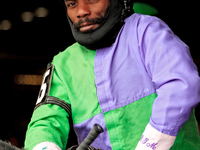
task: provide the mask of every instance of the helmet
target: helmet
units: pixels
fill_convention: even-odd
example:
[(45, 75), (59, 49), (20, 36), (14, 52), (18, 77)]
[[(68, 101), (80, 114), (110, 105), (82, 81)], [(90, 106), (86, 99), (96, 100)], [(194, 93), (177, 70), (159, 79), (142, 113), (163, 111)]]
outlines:
[[(93, 31), (89, 33), (83, 33), (75, 29), (72, 22), (68, 16), (67, 14), (68, 21), (70, 25), (72, 31), (72, 35), (73, 35), (75, 40), (80, 44), (84, 46), (89, 49), (93, 49), (92, 50), (110, 46), (113, 44), (120, 30), (124, 23), (124, 20), (128, 17), (134, 13), (133, 9), (133, 0), (109, 0), (110, 2), (108, 13), (105, 20), (102, 24), (100, 24), (98, 28)], [(64, 4), (64, 0), (58, 0), (63, 4)]]

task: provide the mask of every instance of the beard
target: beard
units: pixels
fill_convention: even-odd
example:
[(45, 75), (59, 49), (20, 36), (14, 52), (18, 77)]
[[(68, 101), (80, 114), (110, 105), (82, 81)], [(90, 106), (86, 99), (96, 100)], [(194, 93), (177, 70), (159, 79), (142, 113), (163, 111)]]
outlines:
[[(81, 24), (85, 23), (92, 24), (98, 24), (100, 26), (105, 20), (108, 13), (109, 8), (107, 8), (105, 12), (100, 14), (100, 16), (96, 18), (90, 19), (87, 17), (84, 19), (79, 20), (77, 23), (73, 23), (73, 27), (78, 31), (81, 31), (79, 30), (81, 26)], [(90, 30), (82, 32), (84, 33), (90, 33), (94, 31), (96, 29), (92, 29)]]

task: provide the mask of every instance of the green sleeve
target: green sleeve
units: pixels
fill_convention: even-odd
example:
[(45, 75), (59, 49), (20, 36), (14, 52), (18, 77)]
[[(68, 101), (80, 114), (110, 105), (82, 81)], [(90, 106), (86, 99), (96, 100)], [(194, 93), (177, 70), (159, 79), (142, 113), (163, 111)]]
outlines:
[[(27, 150), (31, 150), (38, 144), (42, 142), (51, 142), (57, 145), (63, 150), (65, 150), (67, 144), (68, 136), (70, 128), (69, 121), (69, 116), (67, 112), (62, 108), (59, 106), (51, 104), (44, 104), (36, 109), (33, 113), (30, 123), (29, 123), (25, 141), (25, 149)], [(56, 66), (53, 71), (53, 75), (50, 92), (49, 96), (53, 96), (65, 101), (65, 102), (69, 103), (69, 102), (66, 89), (56, 70)]]
[(29, 124), (28, 129), (26, 135), (25, 146), (25, 150), (31, 150), (38, 144), (42, 142), (51, 142), (57, 145), (63, 150), (65, 150), (67, 144), (68, 136), (70, 128), (68, 119), (69, 117), (65, 110), (60, 107), (56, 105), (48, 104), (41, 106), (34, 111), (31, 121)]

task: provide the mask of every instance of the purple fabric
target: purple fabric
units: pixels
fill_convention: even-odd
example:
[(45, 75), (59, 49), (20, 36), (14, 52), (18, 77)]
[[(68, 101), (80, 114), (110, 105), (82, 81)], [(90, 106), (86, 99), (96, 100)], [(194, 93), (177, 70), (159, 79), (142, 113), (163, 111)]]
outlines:
[[(79, 124), (74, 124), (74, 129), (76, 133), (78, 136), (78, 140), (79, 144), (83, 141), (88, 134), (91, 129), (92, 129), (94, 124), (97, 123), (102, 126), (102, 127), (104, 130), (104, 132), (99, 135), (95, 141), (96, 142), (94, 142), (90, 145), (94, 147), (97, 148), (95, 149), (100, 148), (104, 150), (111, 150), (111, 146), (109, 138), (107, 128), (106, 130), (105, 122), (103, 116), (103, 114), (101, 113), (99, 114), (94, 117)], [(84, 127), (84, 131), (83, 129)]]
[(114, 44), (108, 48), (97, 50), (95, 58), (95, 83), (96, 85), (98, 98), (103, 112), (106, 112), (117, 108), (122, 107), (150, 94), (156, 92), (158, 96), (155, 101), (153, 107), (152, 116), (150, 120), (150, 124), (159, 131), (166, 134), (175, 136), (184, 123), (189, 119), (191, 108), (192, 110), (199, 101), (199, 90), (200, 82), (197, 69), (193, 62), (189, 52), (189, 48), (176, 36), (173, 33), (170, 29), (164, 22), (157, 18), (138, 14), (133, 14), (132, 16), (126, 19), (126, 23), (121, 30)]
[(126, 43), (127, 41), (126, 36), (129, 32), (123, 29), (122, 29), (115, 43), (112, 47), (101, 49), (96, 52), (95, 61), (95, 83), (96, 83), (98, 99), (101, 106), (102, 111), (105, 112), (125, 106), (150, 94), (155, 93), (155, 89), (150, 78), (145, 69), (142, 60), (141, 62), (140, 54), (137, 47), (130, 47), (130, 44)]

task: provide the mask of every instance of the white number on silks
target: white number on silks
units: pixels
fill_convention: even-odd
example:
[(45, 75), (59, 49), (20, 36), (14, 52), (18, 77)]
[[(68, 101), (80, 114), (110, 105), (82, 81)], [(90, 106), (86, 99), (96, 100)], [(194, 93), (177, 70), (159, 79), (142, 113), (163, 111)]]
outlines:
[(50, 75), (50, 68), (49, 70), (45, 72), (42, 83), (38, 98), (36, 104), (36, 105), (42, 101), (42, 100), (45, 96), (47, 88), (47, 83), (45, 83), (46, 78)]

